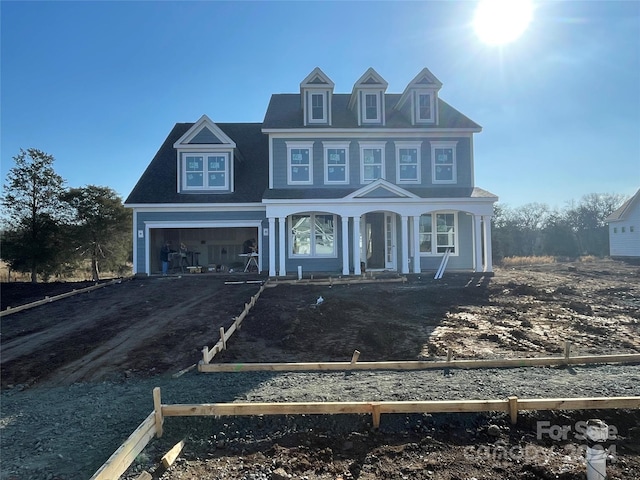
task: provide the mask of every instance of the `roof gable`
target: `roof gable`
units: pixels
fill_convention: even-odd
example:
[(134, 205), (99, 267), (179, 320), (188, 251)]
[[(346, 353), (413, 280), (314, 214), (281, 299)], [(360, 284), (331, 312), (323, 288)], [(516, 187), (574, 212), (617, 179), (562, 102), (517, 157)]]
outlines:
[(366, 71), (356, 82), (353, 87), (350, 100), (347, 108), (353, 108), (356, 103), (358, 90), (363, 89), (372, 89), (385, 92), (389, 84), (371, 67), (366, 70)]
[(201, 147), (205, 145), (218, 147), (222, 146), (228, 148), (236, 148), (235, 142), (220, 129), (207, 115), (203, 115), (184, 135), (173, 144), (174, 148), (179, 149), (189, 148), (191, 146), (196, 146)]
[(410, 97), (413, 90), (419, 90), (424, 89), (438, 91), (442, 87), (442, 83), (425, 67), (420, 72), (407, 86), (404, 91), (395, 107), (396, 109), (400, 109)]
[(366, 198), (419, 198), (418, 196), (383, 179), (379, 179), (353, 192), (345, 197), (343, 197), (349, 199)]
[(607, 222), (611, 222), (616, 221), (625, 220), (630, 213), (637, 207), (640, 207), (640, 188), (634, 195), (625, 202), (616, 210), (609, 215), (605, 220)]
[(333, 90), (335, 85), (333, 81), (317, 66), (300, 84), (300, 88), (301, 92), (304, 88), (325, 88)]

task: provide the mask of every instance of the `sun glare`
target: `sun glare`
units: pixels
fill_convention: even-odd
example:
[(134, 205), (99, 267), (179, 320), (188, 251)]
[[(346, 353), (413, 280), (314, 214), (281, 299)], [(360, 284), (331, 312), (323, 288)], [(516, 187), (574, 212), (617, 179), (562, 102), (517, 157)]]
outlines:
[(520, 37), (528, 27), (533, 15), (533, 6), (531, 0), (481, 0), (476, 8), (474, 20), (474, 28), (480, 40), (489, 45), (503, 45), (514, 41)]

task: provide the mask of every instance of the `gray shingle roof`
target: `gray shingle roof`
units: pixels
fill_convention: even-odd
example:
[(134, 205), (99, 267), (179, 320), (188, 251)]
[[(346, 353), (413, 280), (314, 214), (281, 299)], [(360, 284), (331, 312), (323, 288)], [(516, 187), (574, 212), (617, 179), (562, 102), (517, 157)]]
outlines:
[(261, 132), (262, 123), (215, 123), (218, 127), (236, 143), (234, 179), (235, 189), (234, 193), (178, 193), (176, 188), (177, 168), (177, 156), (173, 144), (192, 127), (195, 123), (178, 123), (174, 127), (127, 198), (124, 204), (209, 203), (261, 203), (262, 194), (268, 185), (268, 137)]
[(632, 209), (632, 207), (635, 203), (640, 202), (640, 190), (638, 190), (633, 196), (626, 201), (616, 210), (609, 215), (605, 220), (605, 222), (611, 222), (615, 221), (624, 220), (627, 215)]
[[(410, 107), (408, 103), (400, 110), (394, 108), (401, 96), (400, 94), (385, 94), (386, 128), (418, 128), (422, 129), (447, 128), (465, 128), (480, 129), (480, 126), (442, 100), (438, 99), (438, 113), (439, 123), (435, 125), (428, 125), (412, 126), (409, 112)], [(300, 94), (274, 94), (271, 98), (263, 123), (263, 129), (281, 129), (304, 128), (303, 113)], [(311, 128), (379, 128), (381, 125), (374, 125), (358, 126), (356, 111), (347, 107), (352, 94), (333, 94), (331, 103), (332, 115), (332, 126), (315, 125)]]

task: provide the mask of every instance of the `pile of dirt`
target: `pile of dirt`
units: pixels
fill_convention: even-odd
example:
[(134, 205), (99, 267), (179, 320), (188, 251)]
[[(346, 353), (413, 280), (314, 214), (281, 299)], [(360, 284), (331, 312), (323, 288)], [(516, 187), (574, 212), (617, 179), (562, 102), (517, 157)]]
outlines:
[[(0, 479), (76, 479), (89, 477), (152, 410), (151, 388), (161, 386), (165, 403), (197, 403), (241, 401), (344, 401), (411, 400), (525, 397), (640, 396), (640, 370), (635, 366), (514, 369), (444, 372), (356, 372), (336, 374), (247, 373), (170, 375), (197, 363), (204, 345), (212, 346), (218, 339), (220, 326), (228, 327), (261, 285), (246, 281), (264, 280), (264, 276), (206, 274), (131, 279), (2, 318), (2, 416), (0, 423), (3, 463)], [(426, 275), (410, 275), (405, 283), (286, 285), (266, 288), (225, 351), (214, 362), (347, 361), (358, 348), (361, 361), (437, 359), (452, 351), (455, 358), (488, 358), (561, 354), (565, 340), (572, 343), (572, 354), (640, 353), (640, 268), (606, 259), (599, 262), (543, 265), (496, 270), (495, 275), (448, 273), (439, 282)], [(142, 469), (153, 471), (154, 478), (323, 479), (584, 478), (582, 443), (571, 436), (561, 442), (537, 437), (536, 422), (546, 418), (553, 424), (574, 426), (596, 414), (620, 430), (610, 478), (640, 478), (640, 461), (632, 446), (638, 444), (638, 412), (579, 412), (569, 415), (523, 417), (516, 429), (501, 415), (404, 415), (383, 417), (380, 430), (373, 431), (367, 416), (167, 419), (164, 438), (152, 442), (134, 464), (127, 478), (135, 478)], [(2, 284), (2, 308), (79, 287), (72, 284), (36, 284)], [(165, 473), (158, 469), (159, 457), (184, 436), (188, 442), (178, 464)]]

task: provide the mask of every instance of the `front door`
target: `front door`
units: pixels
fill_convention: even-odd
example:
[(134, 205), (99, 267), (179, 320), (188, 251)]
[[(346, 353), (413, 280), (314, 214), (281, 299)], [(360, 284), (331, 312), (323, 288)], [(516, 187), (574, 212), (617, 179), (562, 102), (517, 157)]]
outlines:
[(395, 270), (396, 266), (395, 225), (395, 216), (387, 212), (373, 212), (365, 215), (364, 236), (362, 258), (366, 258), (366, 268), (370, 270), (380, 270), (384, 269)]

